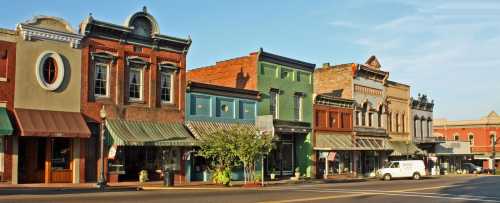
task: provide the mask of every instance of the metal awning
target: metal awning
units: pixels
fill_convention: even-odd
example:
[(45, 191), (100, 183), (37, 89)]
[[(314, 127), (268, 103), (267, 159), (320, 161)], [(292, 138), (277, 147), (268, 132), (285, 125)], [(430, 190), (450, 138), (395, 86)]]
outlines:
[(356, 148), (352, 138), (352, 135), (348, 134), (334, 133), (316, 133), (315, 136), (315, 144), (314, 149), (317, 150), (333, 151), (334, 150), (356, 150)]
[(0, 107), (0, 136), (8, 135), (12, 135), (13, 131), (13, 129), (12, 124), (9, 118), (7, 111), (5, 107)]
[(110, 142), (108, 143), (111, 144), (121, 146), (196, 146), (196, 140), (192, 138), (190, 134), (181, 122), (163, 122), (141, 121), (134, 121), (118, 119), (114, 120), (106, 120), (106, 126)]
[(20, 131), (20, 136), (29, 136), (52, 137), (86, 138), (89, 138), (91, 133), (80, 112), (71, 112), (53, 111), (43, 110), (25, 109), (15, 108), (15, 115)]
[(389, 155), (392, 156), (398, 156), (417, 155), (423, 155), (426, 153), (425, 152), (418, 148), (414, 143), (410, 142), (406, 143), (405, 141), (390, 141), (389, 143), (394, 151)]
[(355, 142), (356, 148), (356, 150), (366, 150), (381, 151), (385, 151), (392, 150), (391, 146), (388, 144), (388, 140), (387, 138), (369, 137), (357, 137)]
[(186, 125), (189, 130), (194, 136), (196, 139), (200, 139), (205, 136), (215, 132), (218, 131), (225, 129), (231, 129), (239, 126), (249, 128), (254, 131), (256, 132), (258, 131), (256, 127), (253, 123), (239, 123), (227, 122), (205, 121), (188, 121), (187, 120)]

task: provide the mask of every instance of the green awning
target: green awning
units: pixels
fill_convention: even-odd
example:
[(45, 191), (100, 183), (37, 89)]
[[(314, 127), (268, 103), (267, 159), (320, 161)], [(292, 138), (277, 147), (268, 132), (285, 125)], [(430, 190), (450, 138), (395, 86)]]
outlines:
[(148, 121), (130, 121), (118, 119), (116, 120), (106, 120), (106, 127), (108, 132), (109, 144), (121, 146), (195, 146), (196, 142), (182, 123), (174, 122), (166, 122), (164, 123)]
[(230, 129), (238, 127), (238, 126), (248, 128), (256, 132), (258, 131), (254, 123), (238, 123), (226, 122), (204, 121), (188, 121), (187, 120), (186, 125), (191, 133), (193, 134), (196, 139), (201, 139), (201, 137), (207, 136), (207, 135), (223, 129)]
[(391, 141), (389, 142), (394, 151), (389, 155), (392, 156), (398, 156), (417, 155), (423, 155), (426, 153), (420, 149), (413, 143), (412, 142), (406, 143), (406, 141)]
[(9, 118), (7, 111), (5, 107), (0, 107), (0, 136), (8, 135), (12, 135), (13, 131), (13, 129), (12, 124)]

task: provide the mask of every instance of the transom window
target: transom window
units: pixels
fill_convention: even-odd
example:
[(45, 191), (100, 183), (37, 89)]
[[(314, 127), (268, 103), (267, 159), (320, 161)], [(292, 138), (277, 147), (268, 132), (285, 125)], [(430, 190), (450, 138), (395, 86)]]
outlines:
[(53, 57), (48, 57), (43, 63), (43, 78), (47, 84), (53, 84), (55, 81), (57, 77), (57, 75), (58, 69), (57, 64)]
[(138, 68), (130, 68), (129, 75), (129, 98), (132, 100), (142, 100), (143, 88), (142, 74), (142, 70)]
[(103, 97), (108, 96), (108, 69), (109, 69), (107, 64), (100, 63), (96, 63), (95, 65), (94, 84), (94, 95)]
[(165, 103), (171, 103), (173, 99), (172, 98), (172, 77), (172, 73), (162, 72), (161, 75), (160, 85), (161, 101)]

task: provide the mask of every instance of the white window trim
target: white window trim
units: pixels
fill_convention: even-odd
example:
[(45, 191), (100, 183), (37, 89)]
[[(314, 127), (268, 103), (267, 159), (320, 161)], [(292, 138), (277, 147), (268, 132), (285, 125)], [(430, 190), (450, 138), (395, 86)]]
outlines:
[[(93, 86), (94, 84), (93, 92), (95, 97), (100, 98), (109, 98), (110, 94), (110, 65), (106, 63), (98, 62), (97, 61), (94, 65), (94, 71)], [(97, 94), (95, 93), (96, 71), (98, 65), (104, 65), (106, 68), (106, 95)]]
[(275, 103), (276, 103), (275, 106), (275, 115), (276, 113), (275, 118), (278, 119), (279, 119), (279, 94), (280, 96), (279, 92), (276, 92), (276, 96)]
[(162, 84), (160, 84), (160, 99), (162, 104), (173, 104), (173, 92), (174, 94), (173, 88), (174, 90), (173, 85), (174, 85), (173, 83), (174, 73), (172, 72), (161, 72), (160, 77), (160, 83), (162, 82), (161, 78), (165, 75), (170, 75), (170, 101), (167, 101), (163, 100), (161, 95), (162, 93)]
[(136, 98), (130, 97), (130, 74), (129, 74), (128, 83), (127, 87), (129, 92), (128, 91), (128, 95), (129, 101), (135, 102), (139, 102), (144, 100), (143, 94), (144, 92), (144, 79), (143, 77), (144, 73), (142, 68), (140, 68), (130, 67), (129, 72), (129, 73), (133, 70), (135, 71), (139, 71), (140, 75), (140, 82), (139, 86), (140, 86), (139, 94), (139, 98)]

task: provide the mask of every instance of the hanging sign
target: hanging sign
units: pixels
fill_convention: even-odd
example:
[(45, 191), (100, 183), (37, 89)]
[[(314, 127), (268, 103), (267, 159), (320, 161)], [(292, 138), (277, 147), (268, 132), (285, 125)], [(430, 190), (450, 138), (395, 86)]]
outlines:
[(331, 161), (335, 160), (336, 152), (329, 152), (327, 159)]
[(114, 160), (116, 155), (117, 149), (117, 145), (112, 145), (109, 150), (108, 153), (108, 159), (113, 160)]

